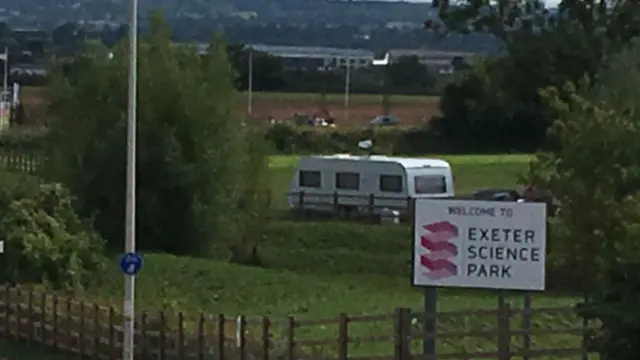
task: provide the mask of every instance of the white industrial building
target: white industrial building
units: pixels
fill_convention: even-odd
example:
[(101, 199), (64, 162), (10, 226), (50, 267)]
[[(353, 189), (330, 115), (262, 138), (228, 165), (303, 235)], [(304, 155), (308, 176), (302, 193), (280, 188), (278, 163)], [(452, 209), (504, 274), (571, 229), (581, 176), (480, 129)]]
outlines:
[(318, 70), (341, 68), (346, 67), (349, 60), (351, 68), (363, 68), (371, 66), (374, 55), (372, 51), (361, 49), (348, 49), (328, 47), (308, 47), (286, 46), (258, 45), (247, 45), (256, 51), (263, 52), (284, 59), (285, 65), (294, 68), (302, 68)]

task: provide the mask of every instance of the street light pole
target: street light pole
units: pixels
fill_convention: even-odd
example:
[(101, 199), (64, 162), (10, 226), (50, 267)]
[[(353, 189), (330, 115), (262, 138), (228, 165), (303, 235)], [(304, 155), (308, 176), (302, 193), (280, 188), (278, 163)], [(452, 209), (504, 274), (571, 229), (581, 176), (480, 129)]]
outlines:
[(248, 114), (251, 115), (252, 113), (252, 108), (253, 86), (253, 50), (250, 46), (249, 48), (248, 65)]
[(347, 58), (346, 70), (345, 83), (344, 108), (345, 106), (345, 121), (347, 121), (348, 123), (349, 117), (349, 99), (351, 75), (351, 71), (350, 67), (351, 59)]
[[(138, 0), (130, 0), (129, 39), (129, 69), (128, 90), (127, 127), (126, 194), (125, 247), (125, 253), (134, 253), (136, 248), (135, 240), (136, 196), (136, 146), (137, 70), (137, 44)], [(134, 360), (134, 339), (135, 317), (134, 307), (135, 293), (135, 275), (125, 275), (123, 314), (124, 321), (123, 328), (123, 360)]]

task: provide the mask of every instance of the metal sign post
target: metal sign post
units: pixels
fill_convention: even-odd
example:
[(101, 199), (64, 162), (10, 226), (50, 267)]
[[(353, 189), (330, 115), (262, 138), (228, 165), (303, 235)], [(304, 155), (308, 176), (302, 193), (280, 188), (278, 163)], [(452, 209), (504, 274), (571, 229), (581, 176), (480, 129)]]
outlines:
[[(421, 288), (424, 292), (424, 355), (433, 357), (437, 354), (435, 343), (436, 288), (444, 287), (496, 289), (500, 291), (499, 303), (501, 310), (506, 306), (504, 290), (542, 291), (545, 287), (546, 235), (546, 207), (544, 203), (521, 203), (493, 201), (417, 199), (414, 204), (413, 231), (413, 285)], [(530, 317), (526, 313), (523, 326), (525, 330), (530, 329)], [(525, 348), (530, 345), (530, 337), (526, 333), (524, 337)], [(530, 298), (526, 297), (524, 308), (530, 309)]]

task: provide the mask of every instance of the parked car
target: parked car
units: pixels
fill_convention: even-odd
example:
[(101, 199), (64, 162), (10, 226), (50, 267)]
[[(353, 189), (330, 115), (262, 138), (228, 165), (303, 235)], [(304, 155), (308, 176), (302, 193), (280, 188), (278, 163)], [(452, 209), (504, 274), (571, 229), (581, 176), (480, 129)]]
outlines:
[(387, 115), (380, 115), (382, 116), (378, 116), (372, 120), (371, 119), (370, 125), (382, 126), (395, 125), (399, 123), (396, 117)]

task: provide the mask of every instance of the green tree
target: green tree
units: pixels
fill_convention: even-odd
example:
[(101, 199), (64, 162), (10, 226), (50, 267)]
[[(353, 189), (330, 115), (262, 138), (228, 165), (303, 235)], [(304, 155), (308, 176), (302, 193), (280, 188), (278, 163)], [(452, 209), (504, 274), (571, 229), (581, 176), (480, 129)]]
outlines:
[[(640, 25), (632, 19), (640, 13), (640, 8), (623, 1), (607, 2), (603, 1), (569, 0), (561, 1), (557, 14), (545, 9), (542, 2), (530, 1), (465, 1), (452, 8), (447, 0), (441, 0), (434, 3), (440, 10), (442, 21), (428, 23), (429, 31), (448, 32), (462, 32), (477, 31), (490, 33), (503, 43), (506, 56), (494, 61), (497, 65), (492, 67), (486, 74), (494, 85), (494, 94), (488, 94), (492, 104), (500, 104), (485, 122), (492, 124), (491, 116), (502, 125), (489, 127), (504, 129), (502, 133), (526, 146), (519, 150), (529, 150), (532, 144), (537, 148), (542, 145), (553, 111), (541, 101), (539, 90), (548, 86), (554, 86), (561, 90), (566, 82), (577, 82), (586, 74), (595, 84), (599, 78), (595, 76), (608, 55), (624, 47), (640, 31)], [(472, 97), (460, 97), (445, 100), (451, 103), (457, 103), (464, 107), (473, 106), (483, 100)], [(443, 118), (448, 122), (455, 115), (442, 108)], [(476, 138), (487, 138), (486, 144), (494, 140), (486, 133), (476, 133)], [(466, 89), (461, 89), (448, 94), (461, 94), (473, 92)], [(450, 86), (461, 88), (469, 83), (456, 82)], [(473, 120), (460, 118), (457, 123)], [(472, 113), (470, 108), (465, 113)]]
[(637, 59), (640, 54), (640, 42), (635, 41), (630, 48), (612, 57), (606, 68), (598, 73), (599, 83), (593, 84), (583, 83), (579, 90), (567, 86), (564, 97), (554, 88), (544, 94), (556, 111), (558, 118), (551, 127), (550, 136), (554, 144), (553, 150), (539, 154), (531, 166), (530, 180), (539, 187), (549, 190), (560, 206), (553, 221), (550, 257), (565, 270), (564, 276), (570, 278), (589, 299), (584, 315), (597, 318), (603, 324), (594, 344), (606, 360), (636, 359), (640, 346), (637, 317), (640, 301), (640, 277), (637, 270), (640, 265), (640, 168), (640, 143), (637, 139), (640, 135), (640, 71), (637, 66)]
[[(199, 56), (195, 48), (172, 46), (170, 39), (171, 30), (158, 13), (149, 17), (150, 30), (141, 40), (139, 46), (137, 180), (137, 238), (141, 249), (167, 251), (179, 254), (208, 255), (221, 246), (253, 246), (252, 243), (239, 243), (239, 239), (258, 239), (245, 235), (252, 230), (247, 223), (257, 216), (244, 206), (249, 180), (254, 181), (255, 162), (266, 161), (264, 154), (253, 154), (255, 138), (251, 138), (235, 113), (234, 73), (226, 57), (225, 44), (215, 37), (204, 56)], [(54, 79), (52, 86), (53, 101), (51, 109), (54, 119), (50, 125), (50, 154), (47, 170), (52, 180), (64, 183), (78, 196), (78, 207), (81, 213), (95, 217), (96, 227), (107, 239), (111, 247), (120, 249), (123, 242), (125, 191), (127, 60), (127, 44), (121, 43), (115, 49), (113, 58), (90, 56), (80, 58), (67, 76)]]
[(427, 67), (420, 63), (417, 56), (403, 56), (396, 61), (388, 65), (385, 69), (387, 73), (388, 80), (388, 86), (395, 93), (424, 94), (434, 85), (435, 80), (429, 72)]

